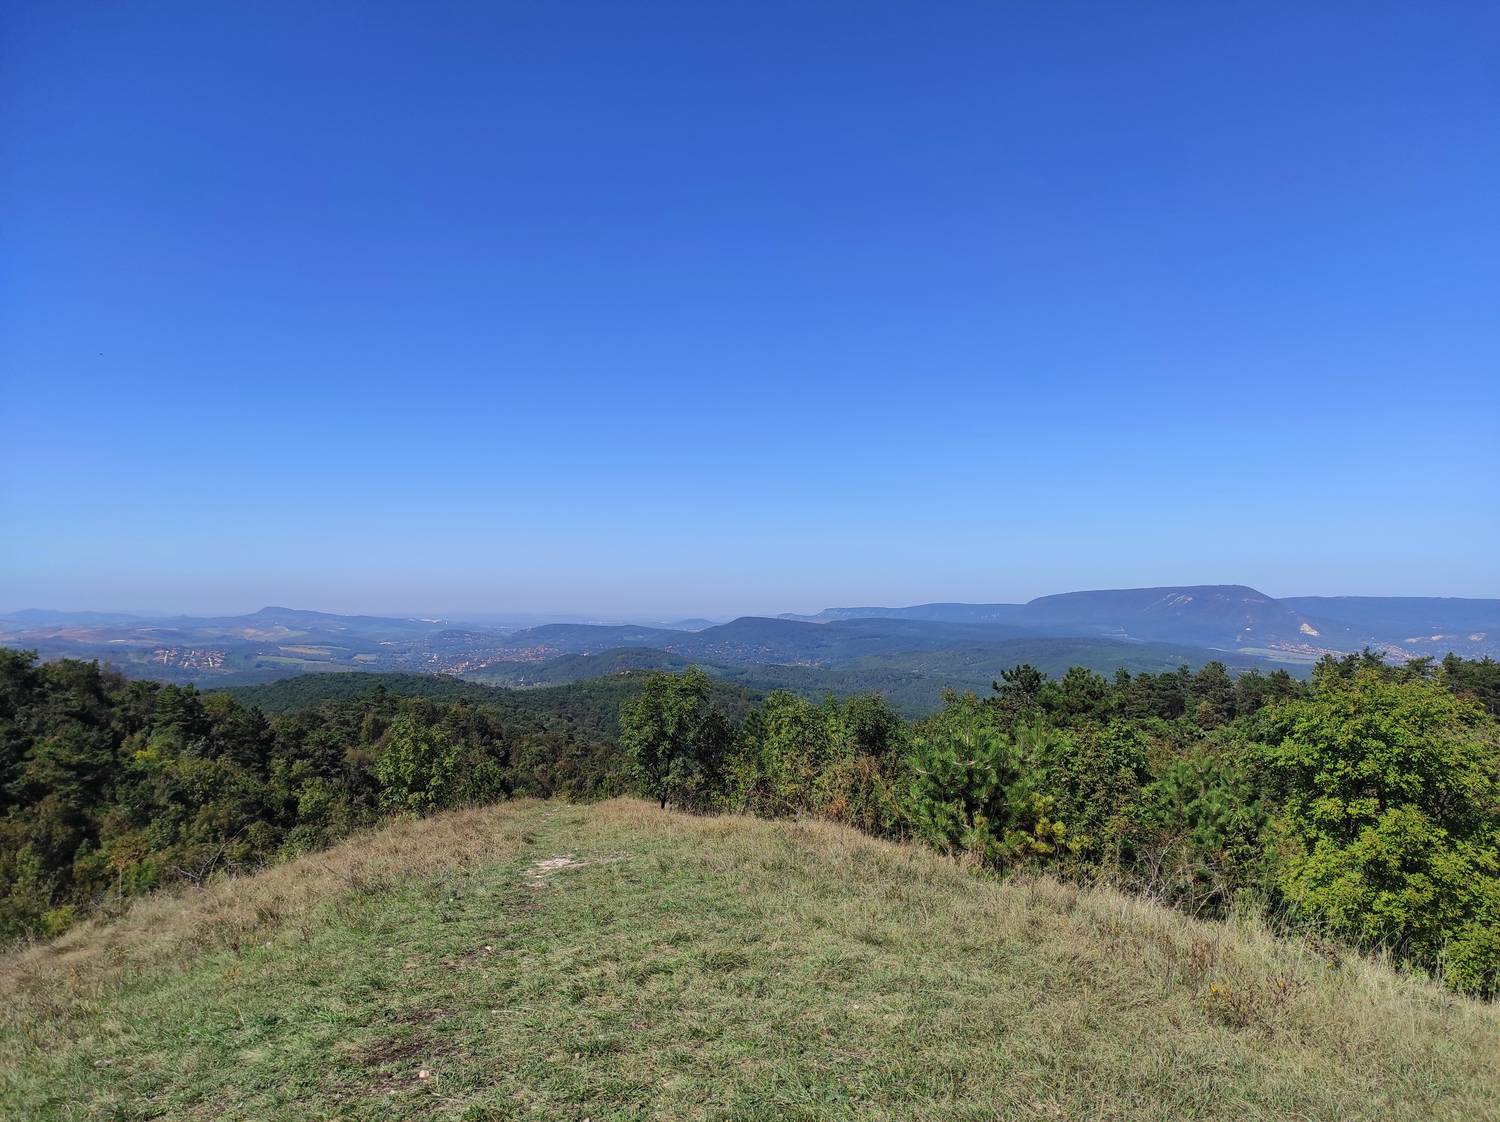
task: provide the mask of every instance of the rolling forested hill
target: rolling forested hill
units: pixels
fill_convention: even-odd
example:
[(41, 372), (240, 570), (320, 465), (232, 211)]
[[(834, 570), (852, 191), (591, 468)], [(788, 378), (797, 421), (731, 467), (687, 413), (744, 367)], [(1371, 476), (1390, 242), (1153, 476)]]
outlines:
[[(474, 681), (517, 687), (552, 685), (656, 669), (678, 670), (701, 664), (717, 681), (732, 682), (759, 693), (781, 688), (816, 701), (828, 695), (843, 698), (878, 692), (905, 716), (920, 716), (940, 708), (946, 690), (987, 694), (1000, 671), (1025, 662), (1050, 675), (1061, 676), (1071, 667), (1080, 666), (1109, 676), (1118, 671), (1158, 673), (1185, 667), (1196, 669), (1209, 661), (1202, 650), (1169, 644), (1130, 643), (1106, 639), (1019, 638), (922, 650), (873, 653), (823, 666), (761, 662), (698, 662), (677, 652), (641, 647), (624, 648), (592, 654), (570, 654), (539, 662), (500, 664), (470, 675)], [(1223, 659), (1232, 671), (1274, 668), (1277, 664), (1251, 656), (1231, 655)]]
[[(218, 691), (270, 715), (293, 713), (330, 703), (366, 700), (381, 694), (444, 703), (460, 702), (492, 709), (506, 719), (565, 725), (571, 730), (612, 739), (616, 736), (620, 705), (640, 691), (641, 675), (623, 674), (581, 679), (556, 686), (521, 689), (468, 681), (448, 676), (370, 673), (315, 673), (258, 685), (231, 687)], [(714, 683), (714, 702), (726, 714), (739, 717), (753, 704), (759, 694), (732, 681)]]
[(941, 603), (895, 608), (833, 608), (809, 617), (744, 617), (715, 625), (698, 619), (671, 626), (556, 622), (522, 629), (449, 620), (348, 616), (275, 607), (234, 617), (141, 619), (106, 613), (17, 612), (0, 618), (0, 643), (51, 658), (101, 659), (132, 677), (223, 686), (253, 684), (309, 672), (370, 671), (459, 675), (499, 684), (544, 685), (637, 669), (707, 665), (721, 677), (756, 685), (761, 678), (804, 690), (888, 689), (909, 712), (929, 706), (944, 686), (963, 689), (981, 686), (1024, 645), (1029, 662), (1060, 672), (1068, 662), (1106, 673), (1222, 661), (1234, 668), (1308, 667), (1327, 653), (1351, 653), (1370, 646), (1397, 660), (1457, 653), (1471, 658), (1500, 653), (1500, 600), (1340, 597), (1272, 598), (1248, 587), (1227, 585), (1088, 591), (1042, 597), (1022, 605)]

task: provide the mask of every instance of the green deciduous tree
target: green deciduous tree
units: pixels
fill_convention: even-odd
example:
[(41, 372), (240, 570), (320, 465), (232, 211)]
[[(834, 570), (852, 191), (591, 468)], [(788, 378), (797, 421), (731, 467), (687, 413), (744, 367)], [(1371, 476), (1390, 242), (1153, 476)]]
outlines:
[(620, 744), (628, 756), (641, 791), (664, 808), (671, 802), (697, 809), (705, 808), (716, 792), (732, 734), (726, 721), (710, 704), (710, 682), (704, 671), (693, 667), (679, 676), (660, 672), (649, 675), (640, 694), (623, 705), (620, 716)]
[(504, 795), (503, 782), (497, 763), (443, 724), (422, 722), (414, 715), (398, 716), (386, 730), (374, 772), (382, 788), (382, 800), (388, 808), (424, 814), (436, 809), (483, 801)]
[(1363, 944), (1387, 948), (1399, 959), (1446, 968), (1449, 981), (1459, 988), (1493, 992), (1500, 972), (1495, 929), (1500, 923), (1500, 734), (1481, 708), (1426, 679), (1393, 680), (1371, 666), (1325, 667), (1311, 696), (1275, 711), (1267, 723), (1269, 760), (1284, 786), (1285, 804), (1279, 825), (1283, 849), (1278, 885), (1295, 911)]

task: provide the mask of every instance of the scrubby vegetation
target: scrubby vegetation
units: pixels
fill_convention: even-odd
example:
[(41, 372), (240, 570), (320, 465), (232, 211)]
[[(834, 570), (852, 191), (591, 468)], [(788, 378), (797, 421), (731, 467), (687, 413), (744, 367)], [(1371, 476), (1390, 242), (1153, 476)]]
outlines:
[(908, 726), (874, 697), (817, 706), (788, 694), (773, 694), (731, 734), (709, 701), (709, 680), (697, 672), (660, 677), (622, 711), (622, 741), (635, 762), (639, 787), (662, 802), (702, 811), (731, 810), (772, 816), (808, 812), (890, 836), (918, 836), (942, 852), (1002, 871), (1044, 869), (1067, 878), (1122, 886), (1204, 915), (1251, 908), (1277, 924), (1386, 954), (1400, 964), (1438, 972), (1454, 990), (1493, 995), (1500, 984), (1500, 733), (1493, 707), (1500, 664), (1454, 659), (1392, 667), (1367, 654), (1324, 660), (1306, 685), (1283, 673), (1230, 676), (1222, 665), (1158, 675), (1119, 673), (1113, 680), (1076, 668), (1054, 682), (1027, 665), (1006, 671), (988, 698), (952, 695), (941, 713)]
[(988, 697), (951, 694), (940, 713), (910, 724), (877, 695), (817, 703), (780, 691), (755, 704), (698, 671), (617, 678), (551, 708), (510, 709), (508, 700), (405, 698), (383, 688), (272, 716), (228, 696), (123, 680), (86, 662), (35, 663), (31, 657), (6, 651), (0, 658), (0, 927), (6, 937), (57, 934), (82, 914), (175, 881), (193, 881), (309, 851), (390, 815), (415, 815), (522, 794), (590, 799), (631, 792), (696, 812), (736, 811), (767, 817), (814, 815), (892, 838), (920, 838), (941, 852), (1002, 872), (1031, 871), (1129, 889), (1200, 915), (1245, 912), (1438, 974), (1456, 991), (1493, 995), (1500, 981), (1500, 663), (1454, 659), (1389, 666), (1373, 655), (1324, 660), (1306, 684), (1282, 672), (1232, 675), (1215, 662), (1197, 672), (1104, 676), (1076, 668), (1054, 681), (1026, 664), (1005, 671)]
[[(313, 850), (395, 812), (415, 813), (518, 795), (599, 798), (630, 789), (627, 767), (610, 734), (622, 694), (616, 689), (591, 705), (589, 691), (548, 708), (529, 695), (511, 707), (403, 696), (381, 687), (271, 717), (226, 695), (125, 679), (92, 663), (62, 660), (38, 666), (28, 654), (0, 650), (0, 938), (56, 934), (79, 915), (175, 882), (192, 881)], [(419, 689), (432, 690), (432, 680), (412, 676)]]

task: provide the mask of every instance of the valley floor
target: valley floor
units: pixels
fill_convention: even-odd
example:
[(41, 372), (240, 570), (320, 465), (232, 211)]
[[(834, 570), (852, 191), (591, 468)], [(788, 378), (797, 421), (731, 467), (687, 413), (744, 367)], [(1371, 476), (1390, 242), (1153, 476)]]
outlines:
[(399, 824), (317, 855), (200, 891), (142, 902), (114, 923), (85, 925), (55, 942), (0, 959), (0, 1114), (13, 1119), (778, 1119), (1500, 1119), (1500, 1011), (1360, 960), (1334, 962), (1248, 927), (1201, 923), (1110, 892), (975, 877), (923, 849), (886, 844), (828, 824), (687, 817), (624, 799), (592, 807), (526, 801)]

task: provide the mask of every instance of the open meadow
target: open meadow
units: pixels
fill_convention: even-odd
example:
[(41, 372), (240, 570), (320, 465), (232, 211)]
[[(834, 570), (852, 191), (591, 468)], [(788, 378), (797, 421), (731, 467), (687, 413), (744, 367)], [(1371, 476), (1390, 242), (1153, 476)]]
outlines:
[(1273, 938), (1250, 923), (1205, 923), (1111, 891), (977, 874), (927, 849), (884, 842), (829, 823), (680, 815), (631, 799), (589, 806), (528, 800), (397, 823), (258, 874), (136, 902), (118, 919), (92, 921), (0, 960), (0, 1100), (15, 1119), (688, 1119), (1480, 1119), (1500, 1117), (1500, 1010), (1373, 962)]

